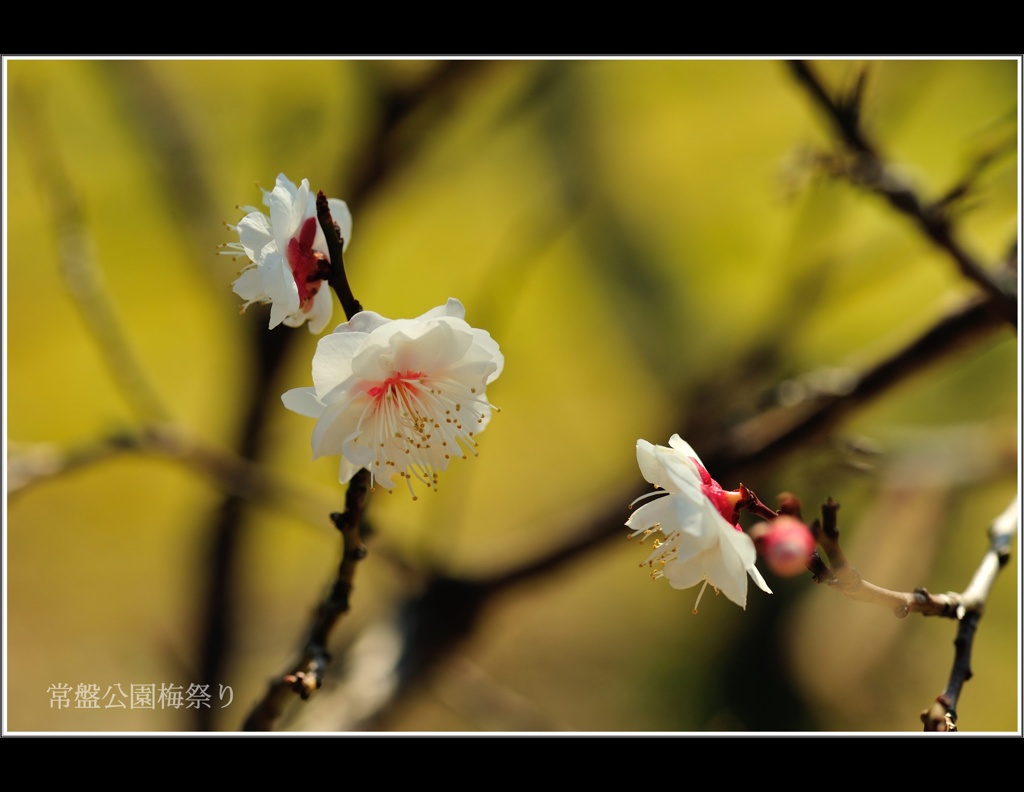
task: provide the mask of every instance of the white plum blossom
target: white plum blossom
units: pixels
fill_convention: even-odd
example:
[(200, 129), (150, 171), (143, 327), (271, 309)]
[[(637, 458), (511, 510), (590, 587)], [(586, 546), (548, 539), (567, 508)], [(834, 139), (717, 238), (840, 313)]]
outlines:
[(654, 445), (644, 440), (637, 441), (637, 460), (644, 478), (661, 490), (639, 497), (632, 505), (657, 495), (662, 496), (637, 508), (626, 523), (634, 537), (659, 532), (663, 535), (655, 541), (654, 550), (642, 564), (655, 567), (652, 577), (665, 577), (673, 588), (684, 589), (703, 583), (694, 608), (695, 613), (704, 590), (709, 583), (739, 606), (746, 607), (748, 574), (764, 592), (772, 593), (755, 566), (756, 554), (754, 542), (740, 527), (736, 519), (736, 507), (743, 497), (739, 491), (726, 491), (712, 479), (691, 446), (675, 434), (667, 447)]
[[(326, 238), (317, 218), (316, 197), (310, 190), (308, 180), (304, 178), (298, 187), (283, 174), (279, 174), (273, 191), (263, 190), (263, 204), (269, 208), (269, 217), (255, 207), (242, 207), (247, 213), (232, 229), (238, 232), (239, 241), (225, 244), (222, 252), (229, 255), (245, 254), (251, 263), (233, 284), (233, 291), (246, 301), (243, 310), (253, 303), (271, 303), (269, 328), (282, 324), (296, 328), (308, 321), (309, 332), (320, 333), (330, 320), (332, 309), (331, 290), (326, 287), (325, 278), (330, 264)], [(348, 245), (351, 236), (352, 218), (345, 201), (328, 199), (333, 221), (338, 225), (344, 246)]]
[(395, 474), (406, 479), (411, 493), (414, 477), (436, 490), (438, 474), (446, 470), (453, 457), (466, 458), (466, 450), (475, 454), (475, 437), (488, 425), (493, 409), (484, 391), (502, 372), (504, 360), (497, 344), (486, 331), (467, 325), (463, 305), (454, 298), (416, 318), (392, 320), (365, 310), (320, 339), (312, 364), (313, 387), (290, 389), (282, 398), (287, 409), (318, 419), (312, 435), (313, 457), (341, 455), (339, 479), (344, 484), (361, 468), (369, 469), (373, 483), (392, 490)]

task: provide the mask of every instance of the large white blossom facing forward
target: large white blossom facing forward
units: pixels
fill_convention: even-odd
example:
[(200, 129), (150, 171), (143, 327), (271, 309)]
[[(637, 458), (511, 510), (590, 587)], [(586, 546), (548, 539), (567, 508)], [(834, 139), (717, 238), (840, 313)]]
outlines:
[[(270, 217), (253, 207), (243, 207), (248, 212), (233, 229), (239, 234), (239, 242), (226, 243), (224, 253), (234, 255), (244, 253), (251, 263), (233, 284), (233, 291), (246, 301), (243, 309), (254, 303), (271, 303), (269, 328), (282, 324), (296, 328), (307, 322), (311, 333), (320, 333), (330, 320), (332, 309), (331, 292), (325, 281), (329, 260), (326, 239), (317, 219), (315, 195), (311, 193), (308, 180), (304, 179), (298, 187), (283, 174), (279, 174), (273, 191), (263, 190), (263, 202), (270, 210)], [(328, 199), (333, 221), (338, 225), (344, 246), (348, 245), (352, 230), (352, 217), (344, 200)]]
[(740, 493), (725, 490), (711, 478), (693, 449), (676, 434), (669, 440), (669, 447), (654, 445), (644, 440), (637, 441), (637, 460), (644, 478), (661, 490), (637, 499), (634, 504), (656, 495), (662, 496), (637, 508), (626, 523), (635, 536), (660, 532), (664, 536), (656, 540), (653, 551), (642, 564), (655, 567), (654, 577), (667, 579), (673, 588), (684, 589), (702, 583), (701, 595), (708, 582), (732, 601), (745, 609), (748, 574), (767, 594), (771, 591), (755, 566), (756, 554), (754, 543), (736, 522), (736, 506), (741, 498)]
[(373, 483), (392, 490), (395, 475), (406, 478), (411, 491), (413, 477), (436, 489), (438, 474), (446, 470), (453, 457), (465, 458), (467, 449), (475, 454), (475, 436), (487, 426), (493, 409), (486, 399), (485, 388), (501, 374), (504, 360), (497, 344), (486, 331), (467, 325), (463, 305), (454, 298), (414, 319), (391, 320), (369, 311), (362, 311), (319, 341), (312, 365), (313, 387), (293, 389), (282, 396), (286, 408), (318, 420), (312, 436), (313, 456), (341, 455), (339, 481), (348, 482), (359, 468), (369, 469)]

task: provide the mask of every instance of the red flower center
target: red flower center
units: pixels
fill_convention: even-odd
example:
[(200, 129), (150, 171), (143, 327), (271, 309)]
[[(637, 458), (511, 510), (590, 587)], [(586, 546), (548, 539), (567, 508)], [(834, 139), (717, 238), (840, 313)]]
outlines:
[(317, 230), (317, 219), (312, 217), (305, 220), (297, 237), (292, 237), (289, 241), (286, 255), (297, 286), (300, 302), (300, 310), (307, 312), (311, 309), (313, 301), (329, 271), (329, 262), (325, 254), (312, 250)]
[(737, 530), (742, 531), (738, 523), (736, 505), (741, 499), (740, 493), (736, 491), (725, 491), (719, 483), (715, 481), (701, 464), (691, 457), (697, 469), (701, 479), (701, 489), (704, 494), (712, 503), (723, 518)]
[(395, 374), (387, 379), (382, 383), (369, 388), (367, 392), (370, 397), (379, 401), (382, 396), (389, 392), (398, 392), (408, 388), (408, 382), (418, 380), (426, 376), (424, 372), (414, 372), (408, 371), (402, 374)]

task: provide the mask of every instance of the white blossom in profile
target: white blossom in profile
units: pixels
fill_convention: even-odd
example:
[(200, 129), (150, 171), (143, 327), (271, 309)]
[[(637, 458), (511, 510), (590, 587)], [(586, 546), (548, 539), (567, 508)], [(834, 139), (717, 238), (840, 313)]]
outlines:
[(653, 577), (667, 579), (673, 588), (683, 589), (702, 584), (694, 612), (707, 585), (711, 585), (741, 607), (746, 607), (748, 574), (764, 592), (772, 593), (755, 566), (756, 554), (754, 542), (740, 527), (736, 518), (736, 507), (743, 497), (739, 491), (725, 491), (709, 474), (692, 448), (676, 434), (669, 440), (669, 447), (655, 445), (639, 439), (636, 448), (638, 464), (645, 479), (661, 489), (638, 498), (632, 505), (656, 497), (635, 510), (625, 525), (633, 531), (632, 537), (660, 532), (653, 550), (643, 564), (654, 568)]
[[(251, 262), (233, 284), (233, 291), (244, 300), (243, 310), (254, 303), (269, 303), (271, 307), (269, 328), (282, 324), (296, 328), (307, 322), (311, 333), (320, 333), (330, 320), (332, 309), (331, 291), (326, 282), (330, 264), (326, 239), (317, 219), (316, 200), (305, 178), (298, 187), (283, 174), (279, 174), (273, 191), (263, 190), (263, 204), (269, 208), (270, 216), (253, 207), (242, 207), (248, 212), (232, 229), (238, 232), (239, 241), (225, 244), (221, 252), (230, 255), (244, 254)], [(331, 214), (346, 248), (351, 237), (352, 217), (345, 202), (337, 199), (327, 199)]]

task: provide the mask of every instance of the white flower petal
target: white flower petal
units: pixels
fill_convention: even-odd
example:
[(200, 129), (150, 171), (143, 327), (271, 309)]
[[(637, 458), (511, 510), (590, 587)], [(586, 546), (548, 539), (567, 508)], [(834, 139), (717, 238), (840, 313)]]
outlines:
[(472, 334), (460, 331), (445, 322), (439, 321), (420, 335), (414, 342), (403, 333), (393, 336), (389, 342), (394, 354), (395, 369), (399, 371), (428, 371), (433, 372), (447, 370), (456, 363), (464, 359), (474, 340)]
[(387, 325), (393, 321), (372, 311), (364, 311), (358, 313), (348, 321), (336, 327), (334, 333), (362, 333), (368, 335), (379, 328)]
[(314, 428), (311, 443), (314, 459), (324, 456), (333, 455), (337, 453), (335, 449), (341, 447), (356, 431), (363, 412), (359, 404), (341, 402), (329, 405), (323, 412)]
[(242, 272), (238, 278), (232, 283), (232, 291), (248, 303), (258, 302), (266, 296), (262, 287), (262, 275), (254, 265)]
[(323, 284), (313, 299), (312, 309), (306, 315), (309, 323), (308, 326), (309, 332), (313, 334), (318, 334), (325, 328), (331, 317), (333, 308), (332, 292), (330, 288)]
[(291, 389), (282, 395), (282, 400), (286, 408), (299, 414), (308, 417), (319, 418), (325, 410), (325, 405), (316, 397), (315, 390), (309, 387)]
[(452, 317), (464, 320), (465, 316), (465, 309), (461, 302), (455, 298), (449, 298), (445, 304), (431, 309), (418, 317), (413, 321), (424, 321), (444, 317)]
[[(295, 316), (299, 310), (299, 300), (297, 287), (286, 262), (281, 258), (268, 261), (264, 268), (264, 285), (271, 304), (270, 328), (272, 329), (283, 322), (292, 326), (297, 326)], [(301, 324), (302, 320), (299, 316), (297, 321)]]
[(709, 582), (723, 593), (736, 604), (745, 609), (747, 592), (747, 573), (738, 557), (723, 548), (721, 552), (706, 552), (702, 557), (705, 574)]
[(662, 496), (635, 509), (625, 524), (633, 531), (633, 537), (660, 524), (670, 525), (674, 523), (676, 515), (675, 507), (667, 497)]
[(687, 549), (692, 548), (695, 554), (719, 546), (724, 530), (734, 530), (716, 513), (711, 515), (699, 504), (695, 504), (681, 497), (672, 497), (672, 501), (675, 509), (675, 521), (670, 524), (673, 530), (678, 530), (686, 538), (683, 555), (684, 559), (690, 554)]
[(748, 573), (758, 587), (765, 592), (769, 594), (773, 593), (755, 566), (752, 565), (746, 569)]
[(352, 230), (352, 216), (346, 202), (338, 199), (330, 198), (328, 201), (328, 206), (330, 210), (332, 219), (339, 228), (340, 235), (343, 241), (343, 250), (347, 250), (351, 238)]
[(319, 339), (312, 365), (312, 376), (317, 395), (322, 399), (337, 386), (350, 378), (352, 374), (352, 359), (366, 342), (368, 335), (361, 333), (344, 333), (336, 331)]
[(639, 439), (636, 446), (637, 461), (644, 479), (655, 486), (671, 492), (671, 483), (655, 450), (656, 446), (645, 440)]
[(240, 243), (248, 257), (255, 262), (258, 261), (265, 248), (274, 242), (273, 236), (268, 218), (262, 212), (253, 212), (242, 218), (237, 225)]
[(693, 459), (703, 466), (699, 457), (692, 447), (677, 434), (673, 434), (669, 441), (669, 446), (681, 454), (684, 458)]
[(339, 473), (339, 483), (348, 483), (354, 475), (362, 468), (362, 467), (351, 462), (343, 456), (340, 458)]
[(704, 567), (699, 563), (698, 559), (685, 563), (669, 563), (664, 570), (664, 576), (671, 586), (676, 589), (683, 589), (692, 587), (703, 581), (706, 577)]
[[(299, 229), (303, 218), (302, 213), (296, 214), (297, 198), (301, 190), (308, 197), (308, 180), (304, 179), (298, 189), (281, 173), (273, 190), (267, 195), (265, 200), (270, 212), (270, 221), (278, 247), (282, 252), (286, 250), (289, 242)], [(302, 209), (305, 209), (305, 201), (302, 201)]]
[(485, 330), (474, 329), (474, 349), (479, 350), (479, 354), (484, 358), (495, 363), (494, 369), (488, 376), (487, 382), (489, 383), (497, 378), (502, 373), (504, 365), (504, 356), (500, 353), (498, 345)]

